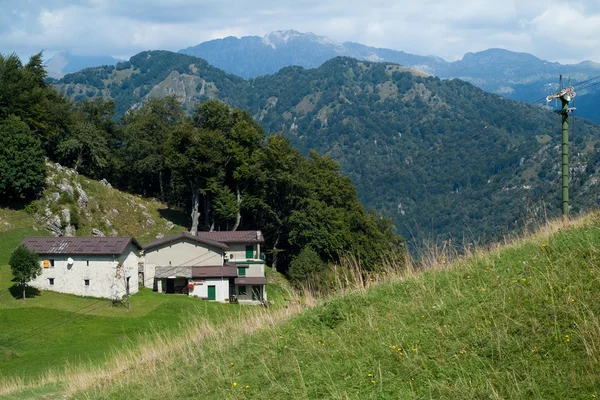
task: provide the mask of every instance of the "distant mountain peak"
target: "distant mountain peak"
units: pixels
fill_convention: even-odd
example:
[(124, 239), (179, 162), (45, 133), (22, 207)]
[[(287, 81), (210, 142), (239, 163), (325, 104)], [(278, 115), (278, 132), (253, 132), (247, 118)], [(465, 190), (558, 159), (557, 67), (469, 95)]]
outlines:
[(275, 49), (279, 46), (286, 45), (290, 42), (296, 40), (303, 40), (318, 43), (326, 46), (339, 47), (344, 46), (325, 36), (319, 36), (311, 32), (304, 33), (293, 30), (279, 30), (267, 34), (262, 37), (262, 43), (263, 43)]

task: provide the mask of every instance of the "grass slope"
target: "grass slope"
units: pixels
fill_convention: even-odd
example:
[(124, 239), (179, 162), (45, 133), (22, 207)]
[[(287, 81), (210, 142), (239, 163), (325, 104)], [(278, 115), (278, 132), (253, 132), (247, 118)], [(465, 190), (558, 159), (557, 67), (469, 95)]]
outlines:
[(159, 360), (130, 359), (134, 364), (95, 382), (72, 384), (66, 390), (78, 398), (92, 399), (239, 398), (371, 399), (426, 398), (593, 398), (600, 395), (600, 266), (600, 221), (592, 215), (572, 229), (559, 229), (551, 237), (541, 234), (488, 253), (479, 253), (448, 268), (413, 274), (330, 300), (287, 321), (236, 334), (233, 328), (200, 338), (189, 335), (185, 343), (171, 353), (162, 353)]

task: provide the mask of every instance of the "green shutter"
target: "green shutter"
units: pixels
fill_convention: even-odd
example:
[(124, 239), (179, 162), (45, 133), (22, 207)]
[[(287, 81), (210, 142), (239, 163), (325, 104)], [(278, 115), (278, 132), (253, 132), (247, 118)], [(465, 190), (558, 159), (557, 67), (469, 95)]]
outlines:
[(246, 286), (244, 285), (242, 285), (238, 287), (238, 295), (244, 295), (248, 294), (246, 292)]
[(240, 267), (238, 267), (238, 276), (246, 276), (246, 268)]
[(210, 285), (212, 286), (208, 286), (208, 300), (216, 300), (216, 286), (214, 286)]
[(247, 245), (246, 248), (246, 258), (249, 259), (253, 259), (254, 257), (254, 246), (252, 245)]

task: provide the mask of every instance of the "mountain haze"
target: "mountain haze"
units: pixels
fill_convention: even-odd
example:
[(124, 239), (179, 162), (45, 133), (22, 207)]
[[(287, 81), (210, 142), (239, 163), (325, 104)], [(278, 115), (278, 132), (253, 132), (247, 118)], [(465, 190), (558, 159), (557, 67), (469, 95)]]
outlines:
[[(100, 67), (67, 76), (56, 85), (60, 91), (77, 100), (102, 96), (115, 99), (120, 114), (154, 96), (178, 95), (189, 111), (196, 103), (211, 99), (219, 99), (231, 105), (248, 110), (269, 133), (283, 131), (295, 146), (305, 152), (312, 148), (329, 153), (356, 185), (363, 203), (392, 217), (400, 230), (407, 238), (419, 238), (423, 235), (438, 235), (442, 238), (488, 239), (538, 218), (559, 214), (560, 196), (558, 181), (560, 173), (560, 119), (551, 111), (505, 99), (459, 80), (442, 80), (395, 64), (370, 62), (341, 57), (330, 60), (318, 68), (287, 67), (275, 74), (247, 81), (224, 72), (195, 57), (162, 51), (141, 53), (114, 67)], [(599, 198), (598, 155), (595, 147), (600, 137), (599, 126), (578, 119), (572, 158), (573, 212), (596, 206)]]
[(123, 60), (117, 59), (110, 56), (94, 55), (76, 55), (67, 51), (63, 51), (54, 55), (44, 63), (49, 77), (59, 79), (67, 74), (77, 72), (85, 68), (96, 67), (104, 65), (114, 65)]

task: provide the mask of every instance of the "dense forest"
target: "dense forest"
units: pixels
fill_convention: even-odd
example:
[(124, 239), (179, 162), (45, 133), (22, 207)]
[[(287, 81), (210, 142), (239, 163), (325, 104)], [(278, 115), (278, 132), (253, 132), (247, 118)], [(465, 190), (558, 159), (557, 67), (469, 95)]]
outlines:
[[(188, 215), (191, 233), (201, 230), (261, 229), (264, 233), (270, 261), (275, 268), (299, 279), (310, 274), (317, 283), (327, 272), (326, 263), (337, 262), (346, 255), (356, 257), (366, 269), (375, 269), (386, 256), (403, 253), (403, 240), (395, 234), (390, 220), (372, 212), (367, 212), (357, 198), (357, 192), (350, 179), (341, 175), (338, 164), (329, 157), (312, 151), (305, 157), (281, 134), (266, 135), (249, 113), (214, 100), (197, 104), (193, 111), (186, 113), (176, 96), (150, 99), (138, 108), (117, 118), (115, 101), (98, 97), (73, 103), (45, 81), (45, 73), (38, 53), (24, 66), (16, 56), (0, 56), (0, 191), (4, 206), (17, 207), (25, 205), (41, 193), (46, 175), (44, 156), (91, 178), (107, 179), (116, 187), (149, 197), (157, 198)], [(305, 260), (314, 259), (315, 255), (320, 261), (314, 264), (314, 270), (307, 271)]]
[[(315, 69), (287, 67), (275, 74), (246, 81), (223, 72), (194, 57), (162, 51), (142, 52), (118, 66), (89, 69), (66, 77), (55, 86), (74, 100), (91, 99), (101, 96), (115, 99), (118, 115), (130, 109), (135, 110), (155, 97), (177, 95), (189, 115), (196, 104), (215, 98), (248, 111), (268, 134), (283, 132), (295, 148), (307, 156), (311, 149), (330, 155), (357, 187), (359, 198), (366, 207), (375, 209), (391, 218), (402, 234), (418, 244), (422, 239), (465, 241), (488, 241), (540, 219), (557, 215), (560, 211), (559, 175), (560, 151), (560, 119), (549, 110), (509, 100), (483, 91), (468, 83), (458, 80), (441, 80), (388, 63), (375, 63), (346, 58), (336, 58)], [(573, 212), (597, 206), (600, 193), (597, 176), (599, 126), (578, 118), (573, 133), (571, 169)]]

